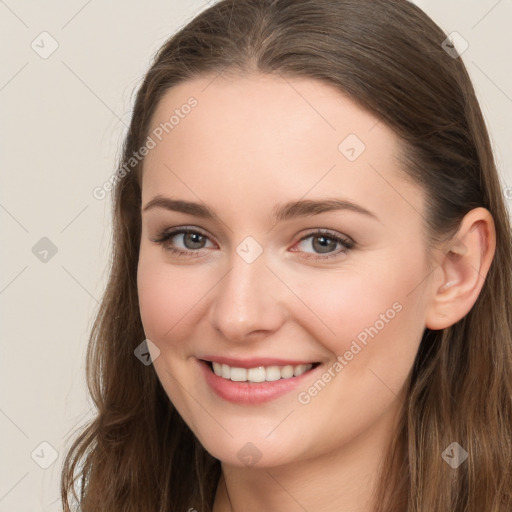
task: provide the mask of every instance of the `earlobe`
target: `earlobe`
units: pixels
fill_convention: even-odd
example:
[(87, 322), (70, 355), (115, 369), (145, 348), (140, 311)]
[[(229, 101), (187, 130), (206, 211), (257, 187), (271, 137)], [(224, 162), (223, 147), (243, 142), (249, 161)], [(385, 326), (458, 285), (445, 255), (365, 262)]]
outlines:
[(495, 252), (496, 240), (495, 227), (491, 214), (487, 209), (479, 207), (468, 212), (462, 221), (456, 235), (440, 249), (441, 254), (435, 274), (437, 281), (433, 281), (432, 295), (426, 313), (426, 327), (432, 330), (439, 330), (453, 325), (467, 314), (471, 309), (476, 301), (484, 283)]

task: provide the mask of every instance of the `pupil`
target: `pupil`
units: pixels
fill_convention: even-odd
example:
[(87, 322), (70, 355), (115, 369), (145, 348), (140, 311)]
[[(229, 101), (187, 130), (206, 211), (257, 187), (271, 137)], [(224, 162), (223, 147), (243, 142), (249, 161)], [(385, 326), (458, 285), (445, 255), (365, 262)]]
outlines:
[[(189, 233), (185, 235), (184, 239), (185, 245), (189, 248), (196, 248), (194, 249), (201, 248), (203, 244), (204, 246), (204, 240), (201, 239), (205, 238), (201, 235), (196, 233)], [(191, 241), (191, 244), (187, 244), (187, 241)]]
[[(313, 240), (313, 245), (315, 249), (316, 250), (321, 253), (325, 253), (332, 249), (333, 244), (337, 243), (333, 240), (329, 238), (324, 236), (319, 236), (321, 237), (315, 237)], [(316, 245), (316, 241), (321, 241), (319, 246), (317, 243)]]

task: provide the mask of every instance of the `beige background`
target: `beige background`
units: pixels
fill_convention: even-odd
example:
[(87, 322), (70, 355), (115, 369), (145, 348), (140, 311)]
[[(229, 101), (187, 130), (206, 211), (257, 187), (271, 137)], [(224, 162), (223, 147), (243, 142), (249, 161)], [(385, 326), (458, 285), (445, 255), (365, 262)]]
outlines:
[[(59, 511), (59, 471), (69, 432), (86, 419), (92, 410), (84, 386), (84, 354), (89, 331), (105, 283), (110, 241), (110, 198), (95, 200), (91, 192), (111, 175), (130, 114), (132, 96), (153, 54), (171, 33), (208, 5), (203, 1), (154, 0), (150, 2), (82, 0), (36, 3), (26, 1), (0, 0), (0, 45), (3, 63), (0, 70), (1, 154), (0, 223), (4, 239), (0, 269), (0, 303), (3, 332), (0, 363), (0, 512)], [(426, 0), (418, 3), (449, 33), (457, 30), (470, 45), (463, 57), (476, 86), (491, 132), (505, 188), (512, 186), (511, 162), (512, 70), (510, 66), (512, 5), (511, 0)], [(511, 207), (512, 188), (504, 190)], [(44, 59), (54, 44), (59, 47)]]

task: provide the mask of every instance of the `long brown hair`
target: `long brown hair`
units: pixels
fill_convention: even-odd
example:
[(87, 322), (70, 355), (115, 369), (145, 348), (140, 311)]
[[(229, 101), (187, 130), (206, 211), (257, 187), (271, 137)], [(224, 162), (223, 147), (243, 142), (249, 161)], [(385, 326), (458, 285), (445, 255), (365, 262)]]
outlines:
[[(128, 173), (126, 163), (146, 142), (151, 118), (162, 96), (174, 85), (193, 78), (222, 73), (259, 73), (311, 78), (333, 85), (394, 130), (404, 144), (403, 172), (425, 189), (428, 200), (428, 215), (424, 222), (431, 241), (452, 236), (465, 214), (475, 207), (486, 207), (493, 216), (497, 235), (497, 250), (481, 292), (471, 311), (452, 327), (437, 331), (426, 329), (411, 373), (409, 388), (394, 441), (390, 447), (379, 488), (380, 512), (511, 512), (512, 504), (512, 243), (510, 224), (487, 131), (475, 93), (461, 58), (452, 58), (441, 45), (447, 36), (426, 14), (406, 0), (223, 0), (205, 10), (167, 41), (158, 52), (138, 91), (113, 192), (113, 256), (108, 284), (91, 333), (87, 357), (87, 381), (98, 415), (77, 435), (64, 462), (61, 486), (65, 512), (72, 510), (72, 502), (79, 502), (82, 512), (118, 512), (211, 511), (220, 472), (220, 462), (205, 451), (168, 399), (152, 367), (144, 365), (134, 356), (134, 350), (145, 338), (139, 314), (136, 278), (141, 230), (141, 176), (143, 159)], [(441, 454), (454, 441), (467, 451), (468, 459), (455, 470), (444, 461)]]

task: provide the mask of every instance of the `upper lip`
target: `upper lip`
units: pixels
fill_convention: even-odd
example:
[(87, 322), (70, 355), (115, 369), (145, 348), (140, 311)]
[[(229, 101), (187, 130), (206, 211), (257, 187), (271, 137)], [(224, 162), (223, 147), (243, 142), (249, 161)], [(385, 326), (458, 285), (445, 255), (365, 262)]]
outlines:
[(291, 360), (275, 358), (267, 358), (269, 357), (261, 358), (239, 359), (234, 358), (217, 356), (212, 355), (201, 357), (200, 359), (211, 362), (216, 362), (222, 364), (226, 364), (232, 367), (245, 368), (253, 368), (263, 366), (289, 366), (287, 365), (296, 366), (302, 364), (314, 364), (314, 361), (302, 360)]

